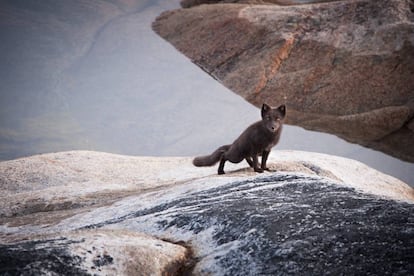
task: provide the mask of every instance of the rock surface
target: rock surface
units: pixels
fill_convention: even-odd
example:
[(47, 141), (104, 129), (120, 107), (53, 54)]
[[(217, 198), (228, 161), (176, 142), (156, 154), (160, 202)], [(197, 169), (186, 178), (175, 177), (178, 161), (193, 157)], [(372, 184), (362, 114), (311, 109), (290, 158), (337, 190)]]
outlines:
[[(285, 102), (288, 107), (288, 123), (315, 130), (331, 133), (350, 141), (377, 149), (407, 161), (414, 161), (413, 129), (414, 105), (414, 3), (408, 0), (377, 1), (359, 0), (292, 6), (281, 6), (267, 3), (261, 5), (254, 1), (236, 1), (245, 4), (217, 4), (194, 6), (190, 8), (166, 12), (159, 16), (153, 24), (153, 29), (213, 77), (257, 107), (266, 102), (276, 106)], [(206, 1), (210, 3), (227, 1)]]
[(76, 151), (39, 155), (0, 163), (1, 212), (0, 217), (0, 274), (49, 273), (87, 275), (94, 274), (157, 275), (178, 275), (191, 272), (195, 275), (319, 274), (324, 273), (395, 274), (400, 276), (414, 270), (411, 253), (414, 249), (414, 190), (404, 183), (355, 161), (338, 157), (307, 152), (273, 151), (268, 162), (272, 171), (257, 175), (245, 164), (229, 165), (225, 176), (216, 176), (216, 168), (194, 168), (190, 158), (133, 157), (86, 151)]
[(256, 4), (266, 4), (266, 3), (282, 5), (293, 5), (315, 3), (338, 1), (339, 0), (182, 0), (180, 3), (183, 8), (191, 8), (189, 7), (205, 4), (227, 3), (235, 3)]
[(43, 237), (37, 237), (33, 240), (27, 241), (21, 241), (6, 245), (0, 245), (0, 273), (8, 275), (44, 275), (48, 274), (65, 275), (162, 275), (174, 275), (181, 270), (189, 253), (185, 247), (167, 242), (139, 233), (120, 230), (90, 230), (88, 231), (76, 231), (72, 233)]

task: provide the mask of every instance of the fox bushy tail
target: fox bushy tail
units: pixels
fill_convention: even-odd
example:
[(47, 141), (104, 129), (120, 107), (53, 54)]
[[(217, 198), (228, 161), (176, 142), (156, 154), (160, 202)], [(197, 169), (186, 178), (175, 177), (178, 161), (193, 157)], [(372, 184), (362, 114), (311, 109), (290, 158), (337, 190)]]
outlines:
[(198, 167), (205, 166), (212, 166), (216, 164), (221, 158), (223, 154), (224, 153), (229, 149), (231, 145), (224, 145), (215, 150), (212, 154), (204, 156), (195, 157), (192, 164)]

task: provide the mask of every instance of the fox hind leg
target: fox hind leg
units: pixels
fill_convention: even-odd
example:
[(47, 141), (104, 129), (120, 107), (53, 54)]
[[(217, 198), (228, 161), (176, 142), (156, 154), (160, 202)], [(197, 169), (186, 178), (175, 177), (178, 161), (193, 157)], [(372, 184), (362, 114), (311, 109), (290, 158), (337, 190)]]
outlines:
[(222, 156), (220, 162), (218, 169), (218, 174), (220, 175), (225, 174), (224, 169), (224, 167), (226, 160), (224, 156)]
[(251, 157), (246, 157), (245, 159), (249, 165), (250, 167), (254, 168), (254, 166), (253, 161)]

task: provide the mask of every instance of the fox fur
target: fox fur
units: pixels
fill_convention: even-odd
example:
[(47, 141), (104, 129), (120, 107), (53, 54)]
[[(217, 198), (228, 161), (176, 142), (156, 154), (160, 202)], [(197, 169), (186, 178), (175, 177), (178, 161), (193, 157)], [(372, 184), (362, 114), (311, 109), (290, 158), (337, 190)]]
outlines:
[[(220, 161), (218, 169), (218, 174), (224, 174), (224, 166), (226, 161), (229, 161), (233, 163), (240, 163), (244, 158), (255, 171), (260, 173), (268, 169), (266, 165), (267, 159), (271, 150), (278, 142), (280, 138), (283, 123), (286, 113), (286, 105), (281, 105), (275, 109), (266, 104), (263, 103), (261, 111), (262, 120), (252, 124), (231, 144), (222, 146), (217, 149), (211, 154), (194, 158), (193, 163), (196, 166), (212, 166)], [(258, 158), (261, 154), (262, 158), (262, 161), (259, 165)]]

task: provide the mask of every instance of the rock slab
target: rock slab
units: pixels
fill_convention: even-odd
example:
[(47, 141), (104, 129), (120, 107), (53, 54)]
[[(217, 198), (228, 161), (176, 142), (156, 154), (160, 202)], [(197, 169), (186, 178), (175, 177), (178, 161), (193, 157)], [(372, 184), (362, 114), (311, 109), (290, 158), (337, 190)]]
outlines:
[(34, 156), (15, 160), (0, 162), (0, 186), (4, 207), (0, 215), (0, 274), (31, 274), (106, 275), (111, 274), (134, 275), (182, 275), (187, 272), (196, 275), (257, 275), (345, 273), (406, 275), (413, 271), (412, 253), (414, 248), (414, 190), (403, 182), (374, 170), (356, 161), (322, 154), (287, 151), (272, 151), (268, 164), (272, 171), (257, 175), (247, 164), (229, 165), (225, 176), (216, 176), (216, 168), (194, 168), (191, 163), (192, 158), (135, 157), (84, 151), (75, 151)]
[(28, 241), (21, 241), (5, 245), (0, 245), (0, 274), (5, 275), (44, 275), (48, 274), (57, 275), (109, 275), (113, 274), (130, 275), (175, 275), (181, 270), (189, 252), (185, 247), (161, 240), (142, 234), (126, 231), (90, 230), (88, 231), (76, 231), (72, 233), (39, 238)]
[(309, 129), (331, 133), (349, 141), (373, 148), (407, 161), (414, 162), (413, 130), (414, 104), (414, 5), (410, 0), (377, 1), (359, 0), (355, 1), (341, 1), (293, 6), (281, 6), (269, 3), (259, 4), (255, 1), (234, 1), (242, 4), (227, 4), (219, 3), (204, 5), (195, 5), (190, 8), (165, 12), (159, 16), (153, 24), (153, 29), (219, 82), (258, 107), (264, 102), (277, 106), (282, 102), (288, 105), (288, 123)]
[(339, 187), (316, 177), (300, 176), (289, 174), (274, 174), (269, 176), (234, 182), (218, 187), (182, 196), (174, 200), (159, 204), (147, 209), (141, 209), (122, 217), (86, 227), (128, 228), (164, 236), (177, 236), (194, 247), (198, 261), (193, 271), (194, 275), (282, 275), (293, 274), (298, 275), (333, 274), (382, 275), (386, 274), (407, 275), (414, 270), (412, 259), (414, 231), (414, 205), (384, 200), (356, 192), (349, 187)]

